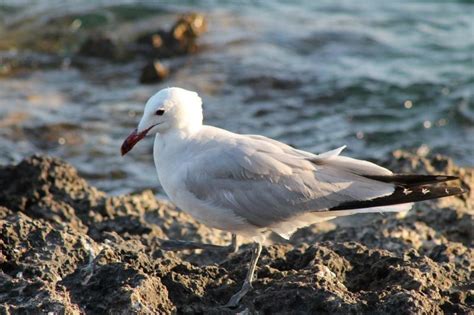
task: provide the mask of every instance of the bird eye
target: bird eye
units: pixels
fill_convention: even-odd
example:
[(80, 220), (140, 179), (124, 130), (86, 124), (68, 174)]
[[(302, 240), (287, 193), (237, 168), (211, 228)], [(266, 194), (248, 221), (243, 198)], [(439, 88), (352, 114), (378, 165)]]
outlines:
[(155, 114), (160, 116), (164, 114), (165, 111), (162, 109), (158, 109), (155, 113)]

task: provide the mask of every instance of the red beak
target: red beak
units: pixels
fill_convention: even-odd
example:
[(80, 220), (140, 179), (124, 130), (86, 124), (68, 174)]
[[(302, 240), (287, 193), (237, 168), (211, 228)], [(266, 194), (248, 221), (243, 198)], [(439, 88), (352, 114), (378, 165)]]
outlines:
[(121, 152), (122, 156), (129, 152), (137, 143), (145, 137), (147, 133), (151, 128), (150, 128), (138, 133), (137, 134), (137, 129), (133, 130), (131, 134), (126, 138), (121, 147)]

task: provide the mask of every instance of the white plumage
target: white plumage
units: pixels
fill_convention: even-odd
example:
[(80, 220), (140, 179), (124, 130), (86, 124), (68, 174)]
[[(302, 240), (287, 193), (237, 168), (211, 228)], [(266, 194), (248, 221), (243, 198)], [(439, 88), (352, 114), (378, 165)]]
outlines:
[(391, 181), (392, 172), (373, 163), (341, 156), (343, 147), (317, 155), (293, 148), (283, 143), (258, 135), (241, 135), (215, 127), (203, 125), (202, 102), (197, 93), (178, 88), (167, 88), (149, 98), (137, 129), (127, 138), (122, 146), (122, 154), (126, 153), (146, 135), (155, 134), (154, 159), (159, 179), (165, 192), (176, 205), (207, 225), (251, 238), (257, 242), (263, 242), (269, 230), (288, 238), (300, 227), (342, 216), (358, 213), (393, 211), (406, 211), (412, 206), (408, 197), (406, 203), (395, 195), (397, 182)]
[[(318, 155), (295, 149), (283, 143), (258, 135), (242, 135), (202, 124), (201, 100), (196, 93), (177, 88), (161, 90), (149, 100), (139, 125), (138, 132), (151, 128), (147, 134), (155, 132), (154, 159), (159, 179), (163, 188), (172, 201), (183, 210), (209, 226), (239, 234), (261, 241), (267, 231), (271, 230), (287, 238), (298, 228), (337, 216), (363, 212), (403, 211), (409, 209), (410, 204), (349, 211), (327, 211), (333, 207), (350, 201), (367, 200), (389, 195), (394, 192), (394, 184), (381, 182), (367, 178), (362, 175), (392, 175), (389, 170), (368, 162), (340, 156), (343, 147)], [(165, 111), (161, 117), (154, 114), (159, 108)]]
[(250, 288), (256, 264), (268, 230), (287, 238), (299, 228), (336, 217), (362, 213), (397, 211), (407, 211), (412, 207), (412, 202), (462, 193), (463, 188), (440, 189), (430, 185), (429, 189), (424, 186), (457, 178), (448, 176), (426, 176), (393, 174), (389, 170), (367, 161), (358, 160), (340, 155), (344, 147), (317, 155), (296, 149), (277, 141), (258, 135), (243, 135), (204, 125), (200, 98), (196, 93), (177, 88), (168, 88), (159, 92), (148, 101), (138, 127), (125, 141), (122, 147), (122, 154), (127, 153), (140, 140), (147, 135), (156, 134), (154, 146), (154, 160), (161, 185), (173, 203), (208, 226), (252, 238), (257, 243), (247, 277), (241, 290), (230, 299), (228, 306), (234, 306)]

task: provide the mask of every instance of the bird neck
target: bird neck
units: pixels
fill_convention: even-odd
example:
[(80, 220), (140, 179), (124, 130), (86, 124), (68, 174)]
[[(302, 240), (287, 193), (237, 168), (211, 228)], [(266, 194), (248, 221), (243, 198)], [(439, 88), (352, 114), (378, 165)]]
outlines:
[(185, 145), (188, 140), (192, 139), (195, 134), (200, 130), (201, 126), (193, 126), (191, 129), (189, 126), (186, 128), (174, 128), (167, 131), (163, 133), (157, 133), (155, 137), (154, 148), (154, 154), (164, 156), (175, 151), (184, 144)]
[(170, 131), (177, 131), (183, 136), (188, 136), (193, 134), (197, 132), (202, 127), (203, 123), (203, 116), (201, 107), (196, 106), (191, 108), (193, 109), (181, 110), (176, 113), (176, 119), (173, 128), (170, 129)]
[(179, 128), (174, 129), (176, 130), (171, 130), (173, 133), (173, 131), (178, 133), (181, 137), (185, 138), (193, 135), (199, 131), (202, 126), (202, 119), (200, 120), (195, 119), (193, 120), (189, 120), (186, 124), (180, 125)]

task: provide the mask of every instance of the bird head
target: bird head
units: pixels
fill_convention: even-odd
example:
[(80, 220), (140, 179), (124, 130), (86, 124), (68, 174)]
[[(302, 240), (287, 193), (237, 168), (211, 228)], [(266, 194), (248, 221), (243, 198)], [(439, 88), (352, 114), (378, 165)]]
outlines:
[(127, 153), (141, 140), (148, 135), (153, 135), (158, 133), (163, 134), (173, 130), (180, 130), (184, 132), (192, 132), (198, 129), (202, 124), (203, 117), (202, 112), (202, 102), (197, 93), (180, 88), (174, 87), (161, 90), (151, 97), (147, 102), (141, 119), (137, 127), (125, 140), (122, 145), (121, 150), (122, 156)]

